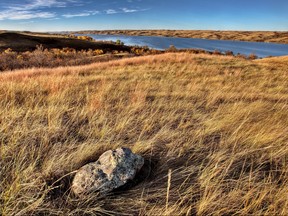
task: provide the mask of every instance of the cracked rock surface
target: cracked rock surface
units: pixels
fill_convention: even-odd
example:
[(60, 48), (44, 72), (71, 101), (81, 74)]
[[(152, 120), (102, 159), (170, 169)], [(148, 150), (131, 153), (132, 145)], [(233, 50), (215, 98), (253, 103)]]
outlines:
[(85, 165), (78, 170), (73, 180), (71, 189), (76, 195), (80, 195), (87, 194), (93, 192), (107, 193), (119, 187), (124, 185), (128, 180), (132, 180), (135, 176), (137, 172), (141, 169), (144, 164), (144, 159), (139, 155), (135, 154), (128, 148), (118, 148), (115, 150), (109, 150), (103, 153), (96, 162), (90, 163)]

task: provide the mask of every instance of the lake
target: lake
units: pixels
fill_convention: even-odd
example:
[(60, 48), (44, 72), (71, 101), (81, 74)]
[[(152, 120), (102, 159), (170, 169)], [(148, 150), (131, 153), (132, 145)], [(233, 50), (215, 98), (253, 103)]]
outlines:
[(254, 53), (259, 57), (276, 56), (288, 55), (288, 44), (265, 43), (261, 42), (245, 42), (241, 41), (221, 40), (198, 39), (190, 38), (161, 37), (155, 36), (138, 36), (116, 35), (104, 35), (86, 34), (89, 36), (97, 40), (112, 41), (121, 40), (126, 45), (130, 45), (147, 46), (151, 48), (162, 50), (169, 48), (170, 45), (174, 45), (176, 48), (180, 49), (189, 48), (202, 49), (210, 51), (218, 50), (222, 52), (229, 50), (235, 54), (239, 53), (247, 55)]

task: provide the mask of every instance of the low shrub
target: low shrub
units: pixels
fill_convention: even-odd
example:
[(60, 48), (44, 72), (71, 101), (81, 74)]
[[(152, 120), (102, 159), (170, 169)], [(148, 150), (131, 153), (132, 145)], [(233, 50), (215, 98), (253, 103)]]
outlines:
[(124, 43), (123, 41), (122, 43), (122, 41), (118, 39), (117, 41), (116, 39), (116, 45), (122, 45), (123, 47)]
[(258, 58), (258, 56), (256, 54), (252, 53), (247, 57), (249, 60), (254, 60)]
[(226, 52), (225, 50), (225, 55), (228, 56), (234, 56), (234, 55), (233, 51), (227, 50)]
[(55, 49), (57, 48), (49, 49), (45, 49), (40, 45), (33, 51), (20, 52), (16, 52), (9, 48), (0, 53), (0, 71), (20, 69), (22, 68), (41, 67), (52, 67), (76, 65), (81, 65), (91, 63), (95, 61), (95, 57), (104, 54), (104, 50), (98, 49), (94, 50), (90, 49), (91, 50), (86, 50), (76, 51), (75, 49), (71, 48)]

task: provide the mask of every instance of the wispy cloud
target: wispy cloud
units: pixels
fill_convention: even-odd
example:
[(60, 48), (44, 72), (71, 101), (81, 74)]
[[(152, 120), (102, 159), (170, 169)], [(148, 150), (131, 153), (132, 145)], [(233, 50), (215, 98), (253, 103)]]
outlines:
[(33, 0), (28, 3), (23, 3), (15, 4), (8, 6), (6, 6), (6, 10), (0, 11), (0, 20), (7, 20), (5, 19), (12, 20), (25, 20), (37, 18), (46, 18), (44, 19), (53, 18), (57, 16), (54, 12), (50, 12), (44, 11), (42, 10), (49, 8), (56, 8), (65, 7), (70, 4), (74, 4), (78, 3), (78, 0), (60, 0), (62, 1), (56, 0)]
[(116, 10), (112, 9), (107, 9), (109, 10), (105, 10), (106, 14), (114, 14), (118, 13)]
[(136, 2), (141, 2), (143, 0), (127, 0), (127, 2), (131, 3)]
[(80, 13), (76, 14), (67, 14), (61, 15), (66, 18), (81, 17), (89, 16), (92, 14), (90, 13)]
[(102, 13), (101, 12), (96, 10), (94, 11), (86, 11), (90, 13), (90, 15), (94, 15)]
[(52, 18), (46, 20), (59, 20), (61, 18), (57, 17), (54, 17)]
[(125, 13), (131, 13), (136, 12), (141, 10), (134, 9), (122, 8), (122, 11)]
[(113, 9), (111, 9), (105, 10), (106, 15), (107, 14), (111, 14), (124, 13), (132, 13), (144, 11), (149, 10), (147, 9), (139, 9), (125, 8), (121, 8), (117, 10)]
[(92, 10), (90, 11), (85, 11), (80, 13), (76, 13), (70, 14), (72, 13), (66, 14), (61, 15), (66, 18), (82, 17), (96, 15), (96, 14), (100, 14), (100, 11)]
[(13, 10), (17, 11), (17, 10), (21, 11), (32, 10), (44, 8), (59, 7), (64, 7), (67, 5), (67, 1), (48, 0), (34, 0), (29, 3), (25, 4), (18, 4), (11, 6), (7, 6), (8, 10)]
[(4, 19), (15, 20), (26, 20), (36, 18), (52, 18), (56, 16), (55, 13), (39, 11), (4, 11), (5, 12), (0, 12), (0, 20), (6, 20)]
[[(123, 13), (134, 13), (147, 10), (148, 9), (141, 9), (133, 7), (131, 5), (121, 8), (111, 8), (99, 10), (85, 10), (79, 11), (80, 7), (86, 4), (90, 5), (94, 2), (89, 1), (79, 0), (32, 0), (28, 1), (24, 1), (17, 3), (12, 3), (5, 6), (0, 9), (0, 20), (26, 20), (39, 18), (42, 19), (54, 20), (56, 18), (67, 18), (80, 17), (91, 16), (99, 14), (107, 14), (107, 15)], [(69, 13), (65, 12), (61, 14), (62, 10), (58, 8), (73, 7), (79, 10), (72, 10), (75, 12)], [(142, 0), (126, 0), (126, 6), (128, 2), (132, 3), (133, 2), (138, 2)]]

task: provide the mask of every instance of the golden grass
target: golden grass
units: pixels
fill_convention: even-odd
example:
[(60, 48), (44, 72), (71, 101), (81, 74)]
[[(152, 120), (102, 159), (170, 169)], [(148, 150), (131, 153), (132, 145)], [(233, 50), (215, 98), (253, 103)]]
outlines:
[[(170, 53), (161, 55), (141, 57), (82, 66), (51, 69), (30, 69), (0, 74), (0, 215), (163, 215), (220, 215), (227, 214), (248, 215), (288, 215), (288, 168), (287, 164), (288, 154), (287, 142), (288, 138), (288, 77), (287, 68), (283, 62), (279, 64), (272, 60), (249, 61), (231, 57), (187, 54), (183, 53)], [(69, 192), (69, 185), (74, 171), (86, 163), (97, 159), (104, 151), (120, 146), (130, 147), (133, 151), (144, 156), (146, 164), (136, 179), (129, 187), (112, 193), (105, 197), (100, 197), (93, 194), (86, 199), (79, 199)]]

